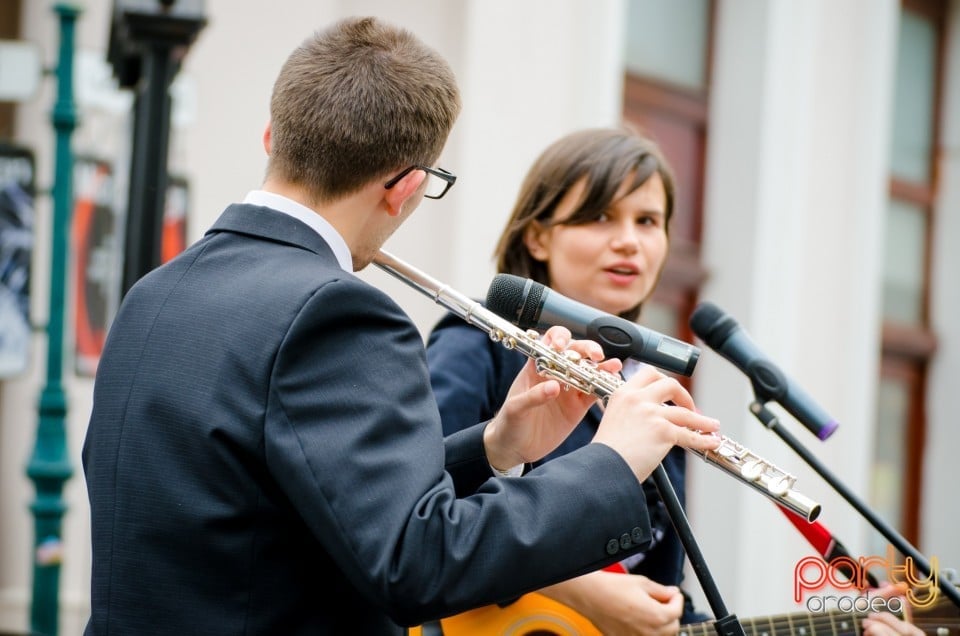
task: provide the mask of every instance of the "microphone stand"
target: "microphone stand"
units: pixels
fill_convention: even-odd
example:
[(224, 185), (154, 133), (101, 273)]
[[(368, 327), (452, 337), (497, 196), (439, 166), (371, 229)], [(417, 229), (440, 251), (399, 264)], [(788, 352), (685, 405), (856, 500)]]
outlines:
[(673, 526), (678, 535), (702, 588), (715, 618), (714, 626), (719, 636), (745, 636), (742, 625), (736, 615), (729, 613), (709, 570), (705, 559), (697, 543), (676, 492), (663, 465), (659, 464), (652, 473), (652, 477), (669, 515)]
[[(875, 513), (834, 475), (807, 449), (788, 431), (782, 427), (777, 416), (767, 408), (757, 392), (754, 401), (750, 404), (749, 411), (767, 428), (773, 431), (799, 455), (876, 529), (895, 547), (902, 553), (913, 559), (923, 574), (929, 577), (931, 573), (931, 566), (924, 556), (901, 535)], [(960, 609), (960, 594), (947, 578), (938, 573), (937, 579), (940, 590)]]

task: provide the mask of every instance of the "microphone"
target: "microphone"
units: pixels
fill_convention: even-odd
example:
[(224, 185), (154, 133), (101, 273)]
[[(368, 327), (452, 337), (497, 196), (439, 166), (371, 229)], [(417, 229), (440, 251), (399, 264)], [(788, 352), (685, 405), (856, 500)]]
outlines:
[(731, 317), (711, 302), (702, 302), (697, 307), (690, 317), (690, 325), (694, 333), (710, 347), (745, 373), (752, 383), (758, 399), (762, 401), (772, 400), (778, 403), (821, 440), (825, 440), (838, 428), (838, 423), (807, 395), (796, 383), (789, 380), (777, 366), (766, 358), (744, 329)]
[(699, 356), (699, 348), (692, 345), (638, 325), (630, 321), (596, 309), (566, 297), (533, 280), (509, 274), (497, 274), (489, 287), (485, 303), (486, 307), (501, 317), (508, 320), (522, 329), (544, 329), (556, 325), (564, 326), (577, 338), (584, 338), (596, 341), (603, 349), (605, 356), (623, 359), (630, 357), (677, 374), (691, 376)]

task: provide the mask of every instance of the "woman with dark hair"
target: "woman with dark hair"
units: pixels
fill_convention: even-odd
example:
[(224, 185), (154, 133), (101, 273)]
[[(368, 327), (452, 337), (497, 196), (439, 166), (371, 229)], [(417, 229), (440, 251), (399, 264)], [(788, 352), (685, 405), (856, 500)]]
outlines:
[[(674, 180), (671, 170), (655, 142), (626, 128), (599, 128), (576, 131), (551, 144), (532, 165), (521, 187), (517, 201), (496, 248), (497, 271), (535, 280), (567, 297), (629, 320), (636, 320), (658, 282), (668, 255), (670, 222), (674, 203)], [(674, 634), (681, 624), (708, 619), (695, 612), (678, 587), (683, 577), (684, 552), (652, 479), (644, 482), (654, 539), (649, 549), (621, 563), (632, 576), (601, 570), (540, 590), (545, 595), (568, 606), (589, 619), (603, 634)], [(503, 401), (511, 380), (524, 363), (526, 357), (491, 341), (483, 332), (451, 315), (440, 321), (428, 339), (428, 363), (447, 435), (494, 415)], [(540, 464), (591, 442), (602, 414), (599, 404), (593, 407), (571, 435)], [(662, 462), (681, 502), (684, 497), (685, 450), (675, 447)], [(630, 373), (637, 362), (627, 359), (623, 372)]]

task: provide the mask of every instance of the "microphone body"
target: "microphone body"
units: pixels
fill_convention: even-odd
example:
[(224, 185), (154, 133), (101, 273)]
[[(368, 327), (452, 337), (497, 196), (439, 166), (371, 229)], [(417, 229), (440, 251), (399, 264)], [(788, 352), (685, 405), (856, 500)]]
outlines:
[(674, 373), (686, 376), (691, 375), (699, 357), (699, 348), (566, 297), (533, 280), (508, 274), (497, 274), (488, 289), (485, 305), (493, 312), (523, 329), (545, 329), (555, 325), (565, 326), (575, 337), (593, 340), (600, 344), (606, 356), (624, 359), (630, 357)]
[(748, 376), (760, 401), (775, 401), (821, 440), (827, 439), (838, 427), (838, 422), (828, 414), (794, 382), (789, 379), (778, 367), (765, 356), (743, 328), (731, 317), (711, 302), (702, 302), (691, 315), (690, 325), (694, 333), (710, 347), (737, 367)]

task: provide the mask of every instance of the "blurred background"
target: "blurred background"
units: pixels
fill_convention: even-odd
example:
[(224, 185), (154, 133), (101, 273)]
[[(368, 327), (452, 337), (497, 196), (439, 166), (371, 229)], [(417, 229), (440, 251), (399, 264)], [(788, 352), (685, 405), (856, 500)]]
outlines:
[[(687, 323), (696, 304), (709, 299), (736, 319), (765, 353), (841, 423), (835, 434), (822, 442), (771, 401), (782, 426), (858, 499), (941, 570), (960, 568), (959, 508), (950, 467), (960, 442), (952, 400), (960, 372), (960, 139), (960, 0), (349, 0), (213, 0), (173, 3), (189, 26), (164, 59), (171, 99), (165, 118), (150, 120), (143, 107), (158, 60), (121, 47), (123, 10), (159, 11), (160, 2), (78, 1), (72, 77), (76, 112), (66, 227), (57, 228), (55, 204), (57, 81), (43, 70), (56, 65), (63, 36), (55, 3), (41, 0), (0, 0), (0, 283), (0, 631), (29, 632), (38, 575), (62, 633), (79, 635), (89, 612), (89, 518), (79, 459), (100, 345), (125, 287), (125, 267), (146, 257), (125, 235), (141, 219), (129, 214), (144, 189), (142, 145), (154, 134), (165, 143), (168, 158), (159, 223), (141, 231), (162, 261), (200, 237), (225, 207), (260, 185), (266, 161), (261, 143), (273, 80), (289, 52), (314, 30), (347, 15), (374, 15), (407, 27), (447, 57), (459, 78), (465, 106), (439, 164), (458, 175), (457, 186), (441, 201), (426, 201), (385, 248), (473, 298), (483, 297), (494, 272), (491, 254), (527, 167), (546, 145), (573, 129), (631, 122), (659, 141), (679, 178), (670, 260), (654, 304), (646, 306), (640, 322), (704, 348), (689, 385), (701, 410), (720, 419), (724, 433), (797, 477), (796, 489), (822, 504), (821, 522), (854, 556), (900, 561), (905, 556), (810, 464), (749, 412), (756, 395), (747, 376), (695, 338)], [(740, 618), (803, 611), (794, 598), (795, 567), (817, 550), (773, 503), (708, 464), (689, 462), (689, 522), (727, 607)], [(62, 385), (65, 412), (61, 425), (40, 426), (39, 397), (49, 388), (51, 293), (63, 284)], [(374, 267), (360, 275), (393, 295), (426, 333), (443, 309)], [(63, 490), (48, 501), (40, 456), (51, 444), (64, 446), (57, 463)], [(63, 524), (48, 535), (38, 532), (35, 518), (46, 504), (58, 509)], [(688, 571), (686, 586), (701, 609), (709, 610), (696, 575)]]

